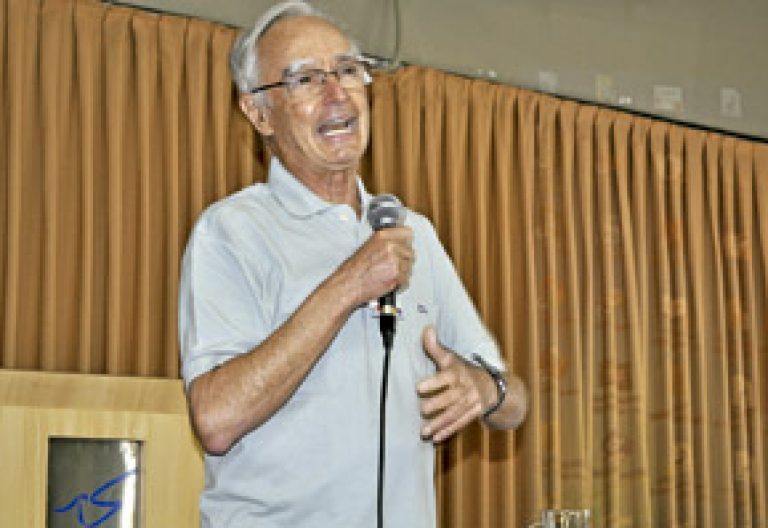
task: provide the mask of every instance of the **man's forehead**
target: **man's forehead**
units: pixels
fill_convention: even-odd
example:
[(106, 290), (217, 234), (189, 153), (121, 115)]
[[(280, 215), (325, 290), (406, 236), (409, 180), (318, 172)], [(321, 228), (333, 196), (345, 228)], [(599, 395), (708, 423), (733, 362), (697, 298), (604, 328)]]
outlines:
[(322, 19), (315, 17), (298, 16), (289, 17), (279, 20), (265, 32), (259, 42), (259, 54), (261, 59), (280, 70), (298, 63), (316, 65), (332, 60), (349, 57), (353, 50), (353, 46), (349, 40), (340, 30), (330, 23)]

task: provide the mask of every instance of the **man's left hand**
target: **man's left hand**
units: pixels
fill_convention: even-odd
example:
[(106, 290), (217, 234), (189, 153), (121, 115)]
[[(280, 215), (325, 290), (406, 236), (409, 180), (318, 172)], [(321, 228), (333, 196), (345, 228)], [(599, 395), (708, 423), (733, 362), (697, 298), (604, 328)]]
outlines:
[(425, 352), (434, 362), (437, 368), (437, 373), (419, 383), (417, 389), (421, 402), (421, 413), (425, 420), (421, 433), (423, 438), (439, 442), (449, 437), (483, 414), (484, 410), (493, 404), (497, 395), (495, 384), (487, 372), (480, 368), (470, 364), (439, 343), (434, 327), (427, 327), (423, 335), (423, 344)]

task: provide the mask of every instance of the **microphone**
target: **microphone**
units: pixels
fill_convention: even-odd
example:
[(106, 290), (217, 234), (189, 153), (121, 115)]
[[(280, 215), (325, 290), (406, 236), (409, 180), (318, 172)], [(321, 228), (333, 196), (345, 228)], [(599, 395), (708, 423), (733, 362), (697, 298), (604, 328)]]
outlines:
[[(386, 404), (390, 355), (394, 339), (397, 314), (394, 290), (379, 298), (379, 322), (384, 348), (379, 416), (379, 443), (377, 489), (377, 528), (383, 528), (383, 513), (385, 458)], [(405, 210), (400, 202), (394, 195), (384, 194), (372, 198), (368, 207), (367, 218), (373, 230), (377, 231), (388, 228), (401, 226), (405, 218)]]
[[(368, 207), (367, 218), (373, 230), (377, 231), (388, 228), (401, 226), (405, 218), (405, 210), (398, 198), (390, 194), (382, 194), (372, 198)], [(394, 290), (379, 298), (379, 323), (385, 350), (391, 350), (394, 339), (397, 311), (395, 299), (395, 291)]]

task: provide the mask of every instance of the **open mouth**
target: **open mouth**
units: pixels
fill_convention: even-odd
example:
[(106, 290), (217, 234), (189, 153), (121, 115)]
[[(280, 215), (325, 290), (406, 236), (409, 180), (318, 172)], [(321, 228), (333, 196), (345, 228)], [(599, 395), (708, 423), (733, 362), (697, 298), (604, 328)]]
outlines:
[(325, 137), (333, 137), (345, 134), (349, 134), (352, 133), (356, 126), (357, 122), (357, 117), (353, 116), (351, 117), (342, 119), (338, 118), (331, 119), (321, 124), (318, 128), (318, 132)]

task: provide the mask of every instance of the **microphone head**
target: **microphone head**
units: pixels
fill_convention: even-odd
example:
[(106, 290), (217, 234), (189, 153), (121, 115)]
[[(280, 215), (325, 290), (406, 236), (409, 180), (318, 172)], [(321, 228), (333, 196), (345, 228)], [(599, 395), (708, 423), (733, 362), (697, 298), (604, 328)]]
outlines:
[(381, 229), (392, 227), (398, 227), (402, 225), (405, 219), (405, 210), (398, 198), (390, 194), (382, 194), (372, 198), (368, 207), (367, 218), (373, 230), (377, 231)]

